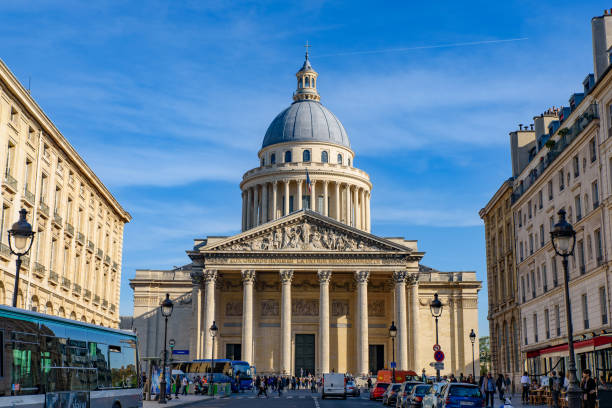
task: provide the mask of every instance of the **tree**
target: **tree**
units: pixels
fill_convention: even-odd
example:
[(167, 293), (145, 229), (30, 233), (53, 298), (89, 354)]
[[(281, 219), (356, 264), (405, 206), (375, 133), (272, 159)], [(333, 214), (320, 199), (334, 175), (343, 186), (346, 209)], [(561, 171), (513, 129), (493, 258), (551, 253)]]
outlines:
[(490, 371), (491, 364), (490, 341), (489, 336), (479, 337), (479, 351), (480, 371), (480, 375), (484, 375)]

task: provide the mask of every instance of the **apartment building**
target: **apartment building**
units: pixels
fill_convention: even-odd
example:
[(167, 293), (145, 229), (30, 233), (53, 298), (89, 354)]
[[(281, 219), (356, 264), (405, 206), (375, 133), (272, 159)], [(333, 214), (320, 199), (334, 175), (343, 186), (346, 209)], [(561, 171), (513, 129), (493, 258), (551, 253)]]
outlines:
[(0, 304), (11, 304), (14, 289), (15, 269), (15, 257), (10, 254), (7, 231), (18, 218), (18, 211), (24, 207), (28, 212), (28, 219), (36, 233), (30, 254), (23, 259), (18, 296), (18, 307), (111, 327), (118, 327), (123, 235), (124, 226), (131, 218), (46, 115), (4, 63), (0, 59), (0, 163), (3, 167), (2, 188), (2, 210), (0, 216)]
[(488, 292), (488, 316), (490, 331), (491, 368), (494, 373), (504, 373), (510, 376), (513, 384), (519, 384), (522, 371), (522, 362), (519, 351), (520, 347), (520, 317), (518, 305), (517, 284), (515, 277), (514, 242), (514, 228), (511, 207), (513, 180), (511, 177), (503, 183), (484, 208), (480, 210), (479, 214), (485, 225)]

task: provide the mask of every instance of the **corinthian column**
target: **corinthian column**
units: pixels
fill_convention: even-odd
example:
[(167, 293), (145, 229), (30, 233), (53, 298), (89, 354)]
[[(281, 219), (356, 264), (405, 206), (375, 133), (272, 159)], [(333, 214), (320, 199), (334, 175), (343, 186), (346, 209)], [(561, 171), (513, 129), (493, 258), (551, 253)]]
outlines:
[(282, 285), (281, 304), (281, 365), (280, 370), (282, 374), (289, 375), (291, 371), (291, 314), (292, 310), (291, 289), (291, 283), (293, 275), (293, 270), (280, 270), (280, 277)]
[(367, 286), (369, 275), (369, 271), (357, 271), (355, 274), (355, 279), (357, 283), (357, 361), (357, 373), (361, 375), (366, 375), (369, 370), (369, 349), (368, 345), (369, 335), (368, 331)]
[(247, 190), (247, 210), (246, 208), (247, 214), (247, 228), (245, 229), (250, 229), (252, 226), (252, 222), (253, 218), (252, 213), (252, 192), (253, 194), (252, 188), (249, 187)]
[(371, 232), (371, 228), (370, 211), (370, 201), (371, 197), (369, 191), (366, 195), (366, 224), (367, 232)]
[(247, 219), (246, 216), (246, 211), (247, 207), (246, 200), (247, 202), (246, 192), (243, 191), (242, 196), (242, 231), (244, 231), (247, 229), (246, 226)]
[(364, 189), (360, 189), (359, 192), (360, 206), (359, 204), (360, 210), (360, 226), (362, 230), (367, 231), (367, 228), (365, 224), (366, 215), (365, 196)]
[(267, 222), (268, 220), (268, 186), (267, 182), (262, 184), (261, 207), (261, 223), (263, 224)]
[(347, 182), (346, 189), (346, 225), (351, 225), (351, 197), (350, 186)]
[(358, 189), (356, 186), (353, 190), (353, 196), (354, 216), (354, 225), (352, 225), (356, 228), (361, 228), (360, 221), (360, 206), (358, 198)]
[(255, 278), (255, 270), (244, 270), (240, 273), (242, 274), (243, 288), (243, 309), (242, 332), (242, 359), (246, 361), (251, 365), (254, 365), (253, 346), (253, 286)]
[(277, 217), (277, 188), (278, 182), (274, 180), (273, 184), (272, 203), (272, 213), (271, 220), (275, 220)]
[(393, 279), (395, 283), (396, 314), (398, 321), (397, 323), (398, 333), (397, 345), (398, 349), (398, 366), (400, 370), (404, 370), (408, 369), (408, 347), (406, 303), (406, 289), (405, 284), (407, 275), (406, 271), (393, 271)]
[(302, 205), (303, 200), (302, 195), (303, 194), (302, 189), (302, 180), (298, 180), (296, 181), (297, 195), (297, 208), (298, 210), (302, 210), (303, 208), (303, 203)]
[(285, 203), (284, 207), (284, 213), (283, 215), (285, 216), (289, 214), (289, 190), (290, 184), (289, 186), (290, 181), (288, 180), (284, 180), (285, 187), (284, 192), (285, 190), (284, 203)]
[(409, 274), (408, 281), (410, 286), (411, 308), (410, 314), (411, 320), (410, 325), (412, 333), (411, 332), (412, 342), (412, 352), (413, 356), (412, 367), (420, 367), (419, 362), (420, 362), (419, 355), (419, 300), (418, 279), (418, 273)]
[(325, 216), (329, 216), (328, 213), (328, 184), (329, 182), (327, 180), (323, 182), (323, 203), (322, 214)]
[(203, 329), (204, 343), (204, 354), (205, 358), (209, 359), (213, 357), (212, 341), (212, 337), (208, 334), (208, 330), (215, 319), (215, 285), (218, 275), (217, 270), (205, 270), (203, 273), (203, 278), (205, 286), (205, 320)]
[(194, 268), (190, 274), (193, 286), (192, 291), (192, 311), (193, 323), (192, 321), (193, 332), (190, 343), (190, 359), (200, 359), (202, 355), (201, 332), (202, 334), (202, 287), (203, 273), (201, 269)]
[(260, 204), (259, 191), (259, 187), (257, 184), (254, 188), (253, 217), (253, 227), (257, 227), (260, 223), (260, 215), (259, 208)]
[(341, 209), (340, 205), (341, 201), (340, 190), (340, 183), (336, 181), (335, 184), (335, 219), (339, 222), (341, 222)]
[(317, 271), (320, 284), (320, 305), (319, 309), (320, 321), (319, 330), (320, 348), (319, 346), (320, 354), (320, 372), (321, 374), (329, 372), (329, 356), (330, 334), (330, 321), (329, 312), (330, 308), (329, 299), (329, 284), (331, 276), (331, 271), (325, 270)]

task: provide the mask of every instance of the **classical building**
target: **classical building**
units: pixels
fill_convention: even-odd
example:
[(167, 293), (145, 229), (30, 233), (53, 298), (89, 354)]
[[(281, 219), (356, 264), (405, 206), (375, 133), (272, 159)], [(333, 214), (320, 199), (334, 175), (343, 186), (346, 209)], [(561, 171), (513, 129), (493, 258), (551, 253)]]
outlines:
[(30, 254), (23, 259), (18, 296), (18, 307), (116, 328), (120, 322), (118, 313), (124, 224), (130, 221), (130, 216), (122, 207), (59, 131), (4, 63), (0, 60), (0, 157), (3, 165), (2, 192), (2, 209), (0, 221), (0, 304), (11, 304), (14, 290), (15, 259), (9, 252), (7, 231), (18, 218), (19, 209), (24, 208), (28, 211), (28, 219), (36, 233)]
[[(507, 353), (505, 345), (520, 332), (522, 366), (532, 374), (543, 374), (552, 370), (567, 371), (568, 354), (564, 289), (564, 273), (560, 258), (556, 256), (550, 238), (550, 231), (558, 220), (558, 211), (564, 209), (576, 232), (575, 251), (569, 262), (569, 287), (576, 357), (579, 373), (589, 367), (595, 374), (598, 369), (612, 370), (612, 338), (603, 334), (610, 330), (610, 275), (612, 246), (610, 210), (612, 202), (612, 70), (608, 53), (612, 46), (612, 15), (608, 11), (603, 15), (592, 19), (593, 36), (594, 74), (587, 75), (583, 82), (583, 92), (572, 94), (566, 107), (552, 108), (533, 118), (533, 124), (526, 126), (520, 125), (518, 130), (510, 133), (513, 177), (504, 191), (512, 191), (511, 210), (514, 228), (515, 292), (513, 297), (520, 307), (520, 329), (509, 328), (513, 336), (508, 337), (502, 326), (500, 331), (495, 320), (490, 320), (492, 361), (503, 362)], [(489, 294), (495, 293), (498, 280), (489, 280)], [(487, 235), (487, 256), (495, 251)], [(488, 263), (489, 277), (494, 270), (494, 264)], [(502, 216), (507, 220), (507, 209), (503, 207)], [(490, 225), (484, 220), (488, 235)], [(490, 317), (498, 312), (490, 309)]]
[(484, 208), (479, 213), (485, 224), (486, 253), (487, 259), (488, 301), (489, 308), (488, 315), (490, 331), (490, 339), (495, 340), (490, 342), (491, 362), (491, 370), (495, 373), (505, 373), (511, 376), (513, 384), (520, 384), (520, 377), (522, 373), (522, 362), (519, 351), (520, 347), (520, 321), (518, 304), (519, 300), (516, 279), (514, 253), (514, 228), (511, 207), (511, 203), (513, 179), (511, 178), (504, 182)]
[[(258, 373), (318, 373), (331, 371), (365, 373), (389, 366), (392, 353), (388, 328), (394, 320), (398, 329), (395, 354), (398, 368), (427, 369), (431, 374), (435, 336), (434, 321), (428, 308), (435, 292), (440, 294), (444, 307), (440, 323), (440, 343), (447, 356), (444, 372), (472, 372), (470, 329), (477, 331), (477, 293), (481, 286), (474, 272), (441, 272), (419, 264), (425, 253), (418, 250), (416, 241), (375, 236), (370, 233), (370, 194), (372, 185), (367, 173), (354, 167), (354, 155), (346, 131), (339, 120), (321, 104), (317, 88), (317, 74), (307, 59), (297, 74), (297, 87), (293, 104), (274, 119), (267, 131), (259, 154), (260, 166), (245, 173), (242, 182), (242, 232), (234, 236), (197, 239), (187, 254), (192, 262), (183, 267), (170, 270), (138, 270), (130, 283), (134, 291), (134, 318), (131, 324), (138, 331), (142, 356), (160, 356), (163, 334), (158, 304), (167, 292), (176, 300), (175, 312), (169, 322), (169, 334), (175, 341), (175, 358), (190, 359), (224, 357), (246, 360), (255, 365)], [(221, 331), (214, 346), (208, 330), (214, 320)]]

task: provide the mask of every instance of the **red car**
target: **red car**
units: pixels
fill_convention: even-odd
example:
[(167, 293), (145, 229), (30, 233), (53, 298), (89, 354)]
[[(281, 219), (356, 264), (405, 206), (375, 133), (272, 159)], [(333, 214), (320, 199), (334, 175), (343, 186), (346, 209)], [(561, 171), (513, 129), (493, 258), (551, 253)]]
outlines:
[(383, 395), (388, 387), (390, 383), (377, 382), (373, 390), (371, 391), (370, 396), (370, 400), (377, 400), (382, 399)]

